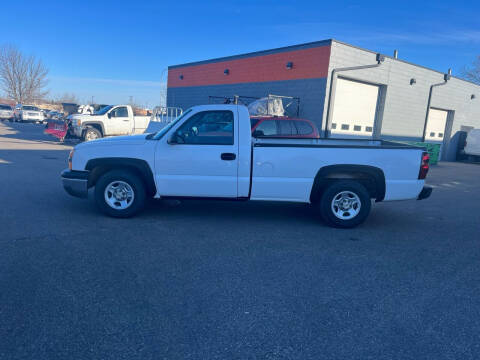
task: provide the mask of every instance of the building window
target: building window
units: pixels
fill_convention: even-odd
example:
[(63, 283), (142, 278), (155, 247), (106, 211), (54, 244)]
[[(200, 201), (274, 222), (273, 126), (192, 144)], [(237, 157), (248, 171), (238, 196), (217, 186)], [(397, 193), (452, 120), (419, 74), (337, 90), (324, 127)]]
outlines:
[(337, 128), (337, 124), (336, 123), (332, 123), (331, 125), (331, 129), (336, 129)]
[(443, 133), (438, 133), (438, 137), (440, 138), (443, 138)]
[(430, 132), (430, 137), (435, 137), (435, 132)]
[(365, 131), (368, 132), (373, 132), (373, 127), (369, 126), (366, 126)]
[(342, 130), (349, 130), (349, 125), (347, 124), (342, 124), (341, 127)]
[(361, 126), (355, 125), (354, 126), (354, 131), (361, 131)]

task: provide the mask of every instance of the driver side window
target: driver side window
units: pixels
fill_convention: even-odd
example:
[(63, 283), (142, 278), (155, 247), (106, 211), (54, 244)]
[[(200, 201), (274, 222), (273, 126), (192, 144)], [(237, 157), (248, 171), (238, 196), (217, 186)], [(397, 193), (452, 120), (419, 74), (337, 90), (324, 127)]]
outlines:
[(232, 111), (204, 111), (194, 115), (176, 130), (178, 144), (184, 144), (215, 145), (234, 145), (234, 117)]
[(117, 107), (111, 111), (111, 117), (128, 117), (128, 111), (127, 107)]

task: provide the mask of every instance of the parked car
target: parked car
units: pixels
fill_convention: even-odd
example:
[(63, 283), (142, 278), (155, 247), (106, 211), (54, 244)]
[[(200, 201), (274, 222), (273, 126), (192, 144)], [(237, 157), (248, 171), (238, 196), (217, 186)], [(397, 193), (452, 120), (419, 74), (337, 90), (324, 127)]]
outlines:
[(51, 111), (48, 109), (40, 109), (42, 108), (39, 109), (42, 113), (45, 121), (48, 117), (48, 113)]
[(50, 119), (55, 120), (59, 120), (63, 119), (64, 115), (63, 113), (54, 110), (47, 112), (47, 118)]
[(14, 114), (12, 106), (11, 106), (7, 104), (0, 104), (0, 119), (3, 120), (8, 120), (12, 121)]
[(286, 201), (314, 204), (328, 225), (347, 228), (363, 223), (371, 210), (371, 198), (380, 201), (428, 198), (433, 188), (424, 185), (429, 166), (428, 155), (423, 148), (376, 140), (332, 139), (264, 138), (252, 139), (250, 116), (246, 107), (239, 105), (204, 105), (192, 107), (157, 133), (107, 138), (79, 144), (69, 153), (69, 168), (61, 174), (64, 188), (71, 195), (86, 198), (90, 187), (95, 187), (94, 195), (97, 205), (105, 214), (115, 217), (128, 217), (140, 212), (148, 197), (161, 198), (220, 198), (234, 200), (253, 200)]
[(130, 105), (117, 105), (115, 106), (107, 106), (91, 115), (87, 114), (73, 114), (68, 117), (71, 122), (73, 135), (86, 141), (93, 140), (107, 136), (112, 136), (136, 134), (144, 133), (150, 121), (151, 116), (138, 116), (134, 115), (134, 111)]
[(476, 161), (480, 161), (480, 129), (473, 129), (468, 132), (465, 142), (464, 150), (464, 154), (471, 160)]
[(15, 121), (24, 122), (42, 122), (45, 120), (43, 112), (37, 107), (33, 105), (17, 105), (14, 111), (14, 115)]
[(282, 117), (267, 116), (269, 117), (251, 117), (252, 133), (254, 137), (282, 137), (305, 138), (319, 138), (320, 136), (319, 132), (314, 123), (306, 119)]

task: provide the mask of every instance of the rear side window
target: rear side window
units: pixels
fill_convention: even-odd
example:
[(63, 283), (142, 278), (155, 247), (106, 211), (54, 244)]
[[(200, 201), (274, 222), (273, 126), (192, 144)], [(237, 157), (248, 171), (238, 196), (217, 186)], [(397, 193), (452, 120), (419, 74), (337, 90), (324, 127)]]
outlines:
[(285, 136), (290, 136), (296, 134), (296, 129), (293, 127), (292, 122), (293, 121), (289, 121), (281, 120), (283, 121), (278, 121), (279, 125), (279, 131), (280, 135)]
[(276, 121), (272, 120), (264, 120), (256, 127), (255, 131), (263, 132), (263, 136), (274, 136), (278, 134), (277, 132), (277, 128)]
[(304, 121), (294, 121), (294, 123), (297, 129), (298, 134), (301, 135), (311, 135), (314, 131), (312, 127), (308, 122)]
[(0, 104), (0, 110), (12, 110), (12, 107), (8, 105), (6, 105)]

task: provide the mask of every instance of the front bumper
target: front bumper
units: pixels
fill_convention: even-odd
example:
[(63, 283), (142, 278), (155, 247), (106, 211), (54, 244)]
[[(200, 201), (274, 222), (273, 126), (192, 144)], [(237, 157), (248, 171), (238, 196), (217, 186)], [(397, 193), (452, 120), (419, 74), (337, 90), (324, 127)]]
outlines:
[(430, 197), (431, 194), (433, 190), (434, 189), (430, 186), (424, 186), (422, 190), (419, 195), (418, 194), (417, 200), (422, 200), (427, 198)]
[(72, 133), (73, 133), (75, 137), (81, 138), (83, 134), (83, 130), (84, 130), (83, 126), (78, 126), (76, 125), (71, 127), (72, 129)]
[(78, 171), (65, 169), (61, 174), (63, 186), (66, 192), (73, 196), (81, 198), (87, 198), (88, 194), (88, 183), (89, 171)]
[(44, 120), (44, 118), (42, 117), (26, 116), (22, 116), (21, 119), (22, 121), (27, 122), (43, 122)]

